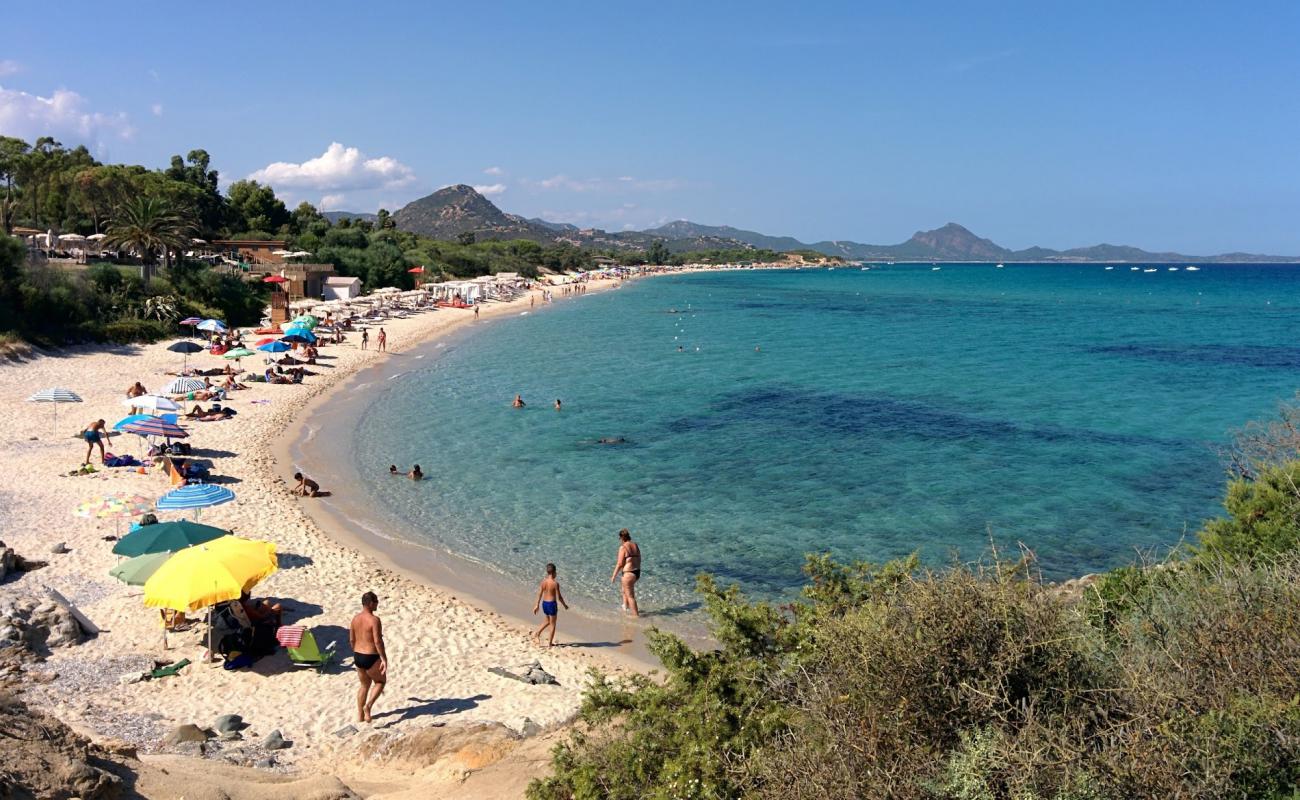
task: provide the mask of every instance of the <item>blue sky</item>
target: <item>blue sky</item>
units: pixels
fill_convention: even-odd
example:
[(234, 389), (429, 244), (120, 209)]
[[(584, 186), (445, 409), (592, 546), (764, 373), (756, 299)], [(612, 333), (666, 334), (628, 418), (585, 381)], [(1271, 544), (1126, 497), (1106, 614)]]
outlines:
[(268, 179), (284, 197), (351, 210), (391, 209), (450, 182), (478, 185), (507, 211), (617, 230), (684, 218), (800, 237), (890, 243), (953, 220), (1006, 246), (1075, 246), (1106, 242), (1199, 253), (1239, 250), (1300, 255), (1300, 4), (1175, 2), (719, 3), (315, 3), (298, 8), (286, 3), (59, 3), (60, 14), (6, 15), (0, 53), (0, 133), (30, 138), (49, 130), (66, 144), (85, 141), (102, 159), (162, 166), (171, 154), (206, 148), (226, 181), (253, 175)]

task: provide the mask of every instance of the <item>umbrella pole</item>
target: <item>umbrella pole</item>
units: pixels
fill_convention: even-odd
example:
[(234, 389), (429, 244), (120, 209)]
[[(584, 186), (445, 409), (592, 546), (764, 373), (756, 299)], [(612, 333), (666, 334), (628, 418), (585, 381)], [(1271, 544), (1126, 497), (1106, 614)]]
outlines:
[(209, 605), (208, 612), (208, 661), (209, 665), (215, 665), (216, 659), (213, 650), (213, 628), (212, 630), (213, 607)]

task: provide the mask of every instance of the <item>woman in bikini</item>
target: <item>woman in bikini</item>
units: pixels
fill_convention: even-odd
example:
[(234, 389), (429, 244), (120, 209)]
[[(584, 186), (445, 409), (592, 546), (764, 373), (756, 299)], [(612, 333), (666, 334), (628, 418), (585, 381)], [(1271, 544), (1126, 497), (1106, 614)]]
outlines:
[(640, 616), (635, 593), (635, 586), (640, 577), (641, 569), (641, 552), (638, 544), (632, 541), (630, 531), (624, 527), (618, 534), (621, 541), (614, 571), (611, 577), (611, 584), (619, 579), (621, 572), (622, 584), (623, 605), (624, 611), (629, 611), (634, 618)]

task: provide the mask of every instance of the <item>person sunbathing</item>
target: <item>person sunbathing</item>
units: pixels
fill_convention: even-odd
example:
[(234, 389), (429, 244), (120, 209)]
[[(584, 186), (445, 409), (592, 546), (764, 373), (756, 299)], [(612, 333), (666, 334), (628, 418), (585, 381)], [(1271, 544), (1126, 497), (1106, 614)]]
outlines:
[(267, 599), (253, 599), (248, 591), (242, 592), (239, 601), (248, 619), (254, 626), (267, 622), (273, 623), (275, 627), (282, 626), (283, 605), (277, 603), (272, 603)]

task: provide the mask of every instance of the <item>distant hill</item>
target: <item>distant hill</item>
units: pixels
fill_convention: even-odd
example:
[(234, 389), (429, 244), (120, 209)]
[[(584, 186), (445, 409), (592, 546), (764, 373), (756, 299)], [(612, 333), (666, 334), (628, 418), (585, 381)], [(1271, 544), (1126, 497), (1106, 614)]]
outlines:
[(459, 184), (442, 188), (427, 196), (411, 202), (392, 215), (397, 228), (438, 239), (451, 240), (465, 232), (472, 232), (480, 239), (527, 239), (540, 242), (555, 242), (557, 231), (545, 225), (532, 222), (520, 216), (505, 213), (469, 185)]
[(374, 222), (377, 220), (377, 214), (368, 212), (334, 211), (325, 211), (320, 214), (332, 223), (337, 223), (340, 219), (347, 218), (354, 220), (360, 220)]
[[(658, 239), (672, 252), (724, 249), (768, 249), (780, 252), (810, 250), (851, 260), (1021, 262), (1241, 262), (1298, 261), (1296, 257), (1273, 256), (1243, 253), (1199, 256), (1168, 252), (1153, 253), (1133, 247), (1105, 244), (1060, 251), (1036, 246), (1015, 252), (952, 222), (932, 230), (919, 231), (903, 244), (876, 245), (844, 240), (829, 240), (807, 244), (789, 236), (773, 236), (729, 226), (711, 226), (680, 220), (642, 231), (611, 232), (506, 213), (467, 184), (446, 187), (406, 205), (393, 215), (397, 228), (448, 241), (470, 230), (480, 239), (526, 239), (545, 244), (564, 242), (577, 246), (611, 250), (643, 250)], [(326, 211), (326, 217), (347, 216), (373, 220), (376, 215)]]

